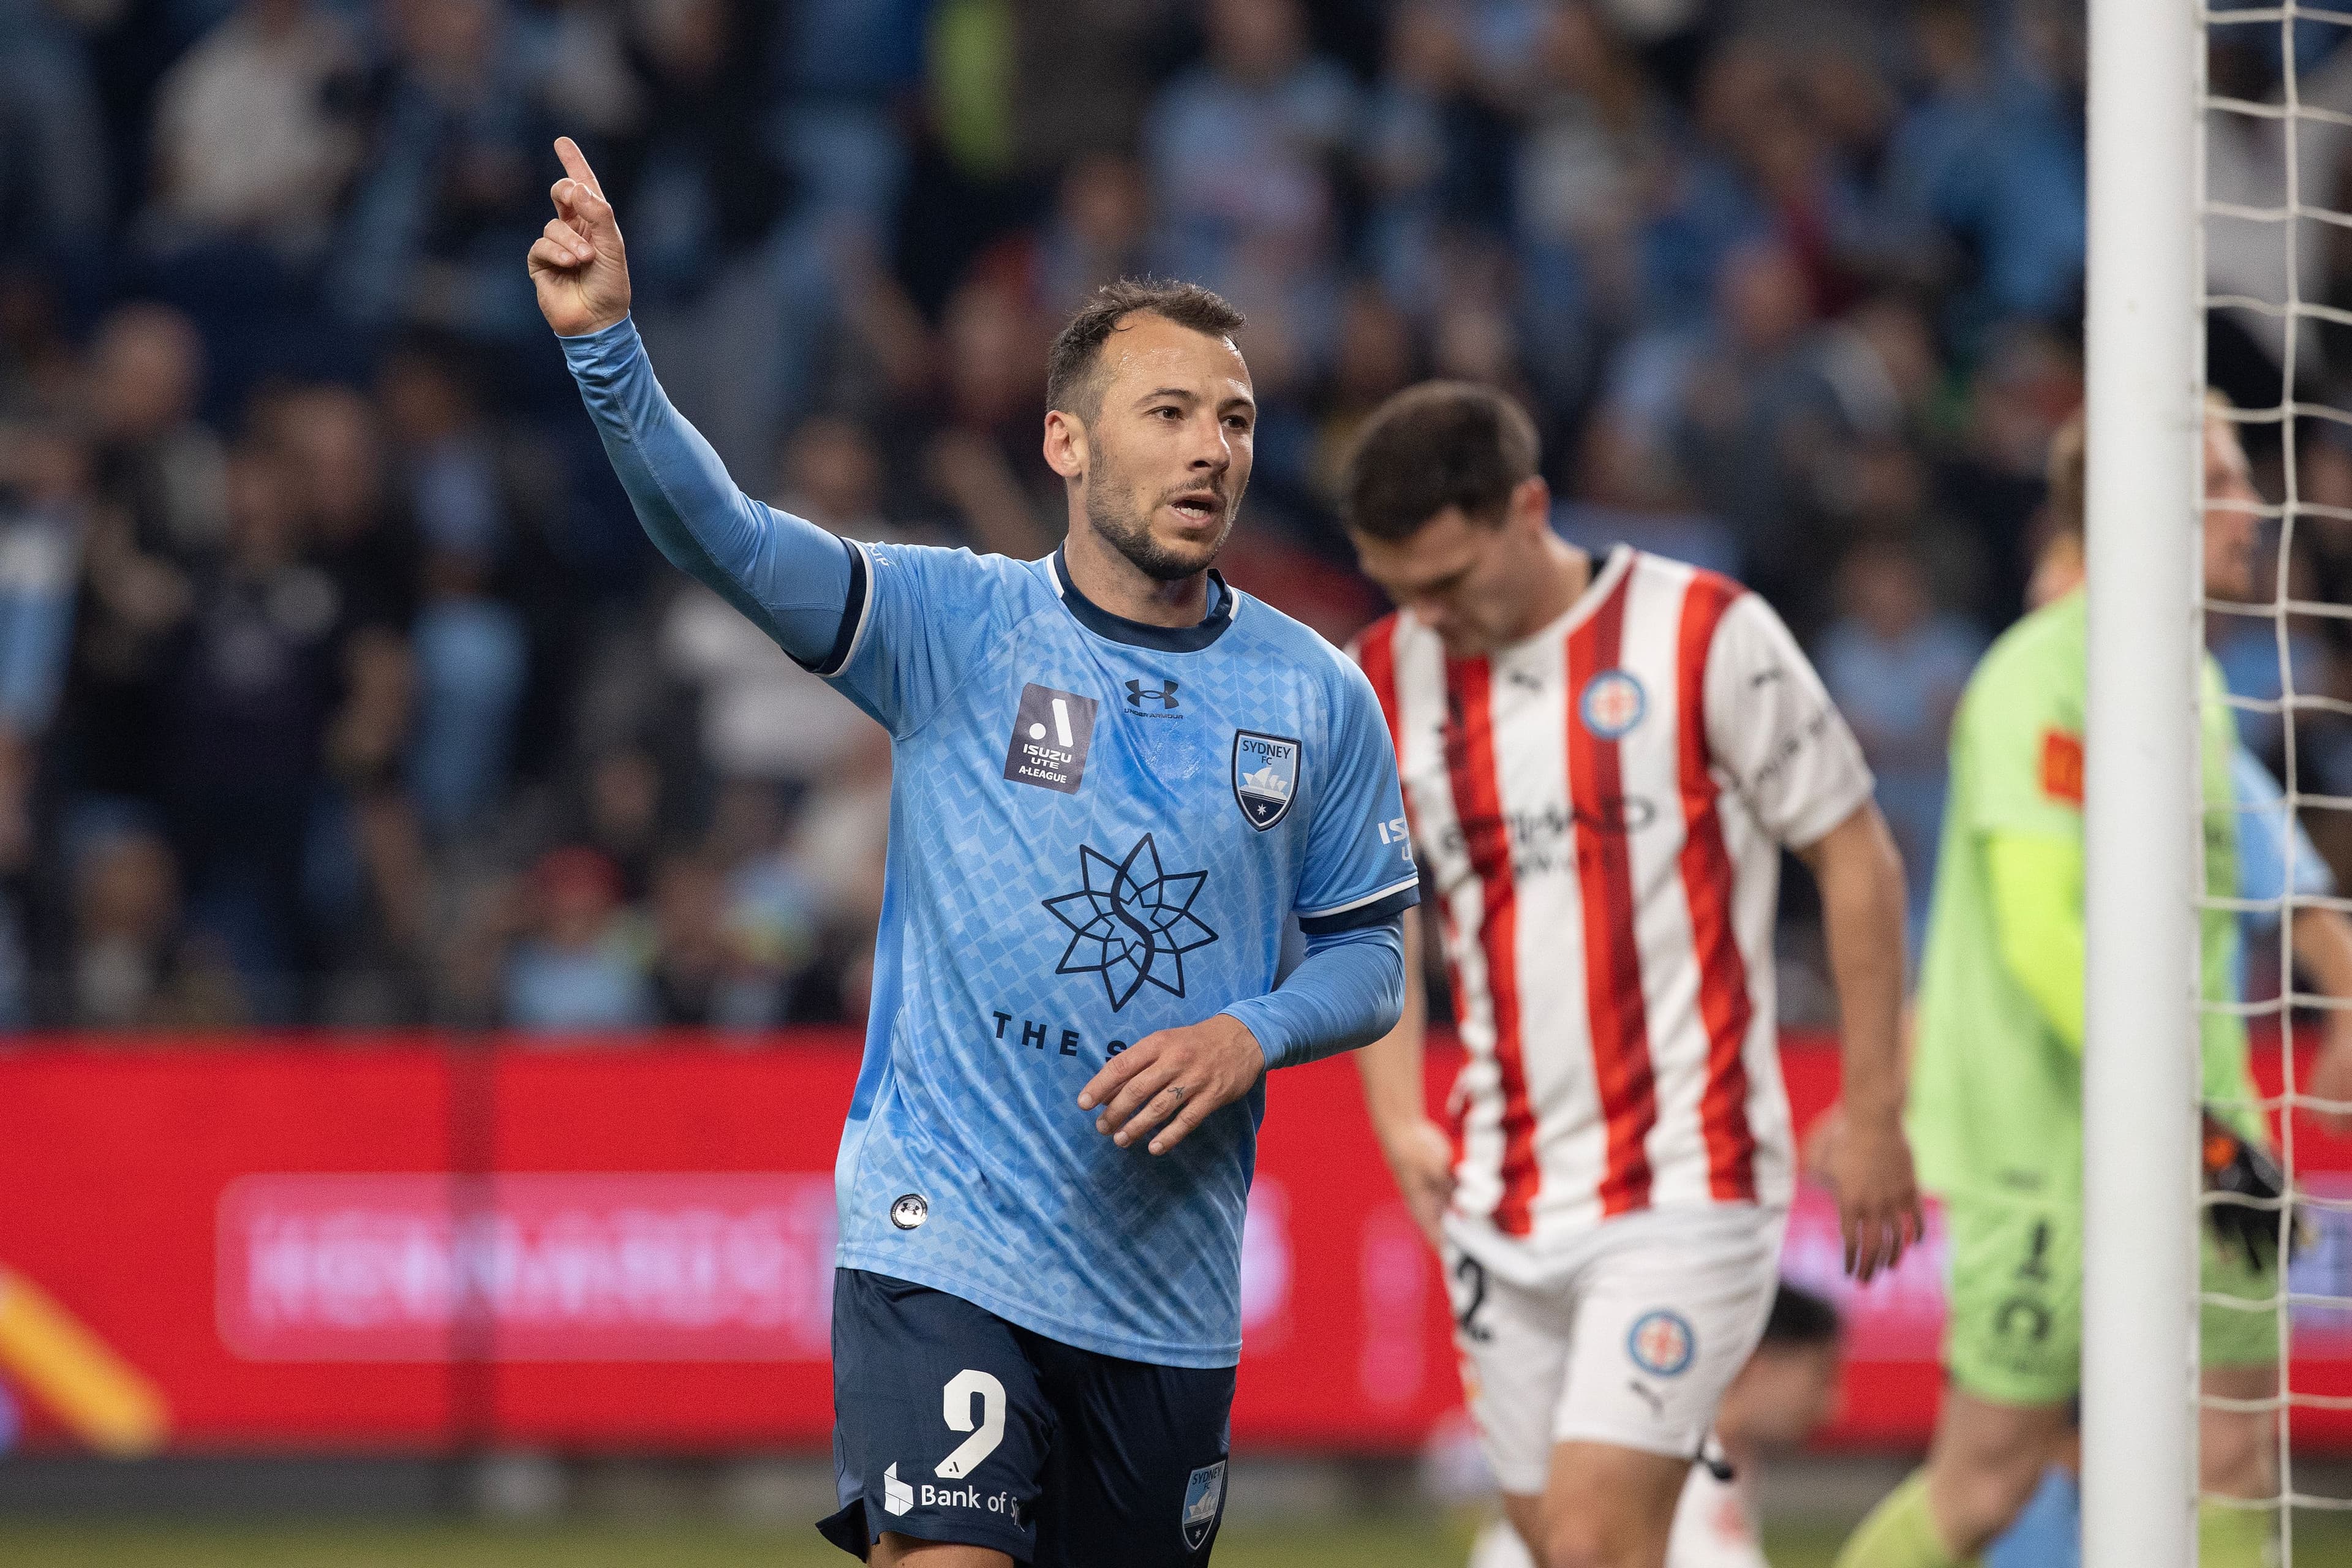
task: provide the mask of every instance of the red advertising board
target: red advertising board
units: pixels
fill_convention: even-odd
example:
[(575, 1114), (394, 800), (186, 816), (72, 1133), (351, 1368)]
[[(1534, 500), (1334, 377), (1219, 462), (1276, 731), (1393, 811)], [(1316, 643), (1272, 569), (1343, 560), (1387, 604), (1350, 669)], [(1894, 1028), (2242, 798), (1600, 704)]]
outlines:
[[(475, 1442), (631, 1450), (821, 1445), (832, 1420), (827, 1356), (833, 1152), (856, 1068), (856, 1037), (817, 1033), (737, 1049), (688, 1040), (448, 1047), (432, 1038), (34, 1045), (0, 1053), (0, 1383), (32, 1444), (166, 1442), (181, 1449), (429, 1449)], [(1234, 1429), (1244, 1445), (1394, 1450), (1417, 1447), (1460, 1403), (1442, 1280), (1389, 1184), (1345, 1060), (1286, 1070), (1275, 1080), (1244, 1248), (1244, 1351)], [(1918, 1442), (1932, 1417), (1942, 1311), (1941, 1233), (1891, 1278), (1860, 1291), (1841, 1279), (1834, 1208), (1809, 1191), (1791, 1219), (1785, 1271), (1836, 1296), (1849, 1323), (1845, 1402), (1829, 1442)], [(2352, 1317), (2306, 1306), (2297, 1311), (2294, 1379), (2299, 1393), (2352, 1393)], [(2295, 1268), (2299, 1296), (2351, 1293), (2352, 1213), (2331, 1207)], [(1800, 1126), (1834, 1098), (1836, 1058), (1822, 1042), (1796, 1041), (1784, 1056)], [(2352, 1149), (2303, 1129), (2296, 1152), (2308, 1185), (2338, 1198), (2352, 1193)], [(2345, 1412), (2301, 1411), (2299, 1441), (2352, 1441)]]

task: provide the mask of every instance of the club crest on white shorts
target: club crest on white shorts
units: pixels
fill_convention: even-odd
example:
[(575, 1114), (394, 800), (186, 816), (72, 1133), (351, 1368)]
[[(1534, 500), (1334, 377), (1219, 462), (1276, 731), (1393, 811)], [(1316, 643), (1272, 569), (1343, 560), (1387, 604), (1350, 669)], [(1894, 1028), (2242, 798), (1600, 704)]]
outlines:
[(1675, 1377), (1687, 1369), (1696, 1354), (1696, 1333), (1687, 1319), (1674, 1310), (1660, 1309), (1648, 1311), (1636, 1320), (1629, 1331), (1627, 1344), (1631, 1357), (1641, 1369), (1657, 1377)]

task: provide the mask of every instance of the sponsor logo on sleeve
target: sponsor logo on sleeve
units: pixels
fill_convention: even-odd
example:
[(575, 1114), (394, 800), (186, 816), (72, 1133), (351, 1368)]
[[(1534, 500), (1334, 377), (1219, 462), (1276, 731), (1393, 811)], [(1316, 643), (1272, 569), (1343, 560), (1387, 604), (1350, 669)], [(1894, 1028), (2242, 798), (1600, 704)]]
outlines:
[(1093, 699), (1034, 684), (1024, 685), (1009, 741), (1003, 777), (1007, 781), (1076, 795), (1081, 784), (1098, 704)]
[(2079, 809), (2084, 804), (2084, 752), (2082, 739), (2053, 728), (2043, 731), (2040, 758), (2040, 778), (2042, 790), (2050, 799)]
[(1249, 824), (1262, 832), (1274, 826), (1287, 815), (1297, 790), (1302, 755), (1302, 746), (1298, 740), (1244, 731), (1236, 731), (1232, 758), (1232, 786), (1236, 802)]

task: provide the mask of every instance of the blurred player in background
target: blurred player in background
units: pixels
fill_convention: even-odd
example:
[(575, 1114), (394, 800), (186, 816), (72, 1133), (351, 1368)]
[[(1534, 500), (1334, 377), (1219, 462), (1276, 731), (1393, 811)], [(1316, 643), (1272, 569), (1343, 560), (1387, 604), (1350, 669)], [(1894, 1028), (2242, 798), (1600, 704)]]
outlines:
[(1725, 578), (1621, 546), (1597, 560), (1555, 535), (1532, 423), (1513, 402), (1486, 388), (1440, 382), (1398, 394), (1370, 420), (1348, 468), (1344, 504), (1362, 568), (1401, 608), (1364, 634), (1358, 651), (1396, 738), (1414, 841), (1439, 896), (1465, 1065), (1454, 1092), (1450, 1138), (1423, 1106), (1422, 973), (1409, 929), (1405, 1018), (1360, 1061), (1374, 1128), (1419, 1223), (1444, 1253), (1471, 1409), (1512, 1523), (1547, 1568), (1660, 1568), (1687, 1477), (1723, 1394), (1766, 1325), (1793, 1180), (1789, 1113), (1779, 1069), (1771, 936), (1781, 846), (1793, 849), (1819, 880), (1840, 1002), (1852, 1131), (1835, 1172), (1849, 1268), (1866, 1280), (1916, 1238), (1921, 1219), (1900, 1114), (1903, 874), (1856, 744), (1794, 640), (1763, 601)]
[[(2011, 627), (1980, 662), (1954, 724), (1943, 847), (1917, 1004), (1917, 1052), (1911, 1118), (1927, 1184), (1946, 1201), (1953, 1250), (1945, 1394), (1927, 1465), (1880, 1505), (1846, 1544), (1839, 1568), (1936, 1568), (1973, 1560), (2014, 1522), (2069, 1444), (2080, 1373), (2083, 973), (2082, 773), (2085, 668), (2085, 599), (2074, 588)], [(2258, 1402), (2275, 1393), (2278, 1215), (2261, 1207), (2210, 1205), (2201, 1289), (2248, 1301), (2252, 1310), (2210, 1304), (2200, 1310), (2202, 1383), (2207, 1395)], [(2272, 1179), (2239, 1017), (2210, 1011), (2201, 1019), (2208, 1181), (2241, 1191)], [(2204, 433), (2204, 583), (2210, 597), (2251, 602), (2256, 498), (2233, 425), (2216, 408)], [(2225, 900), (2239, 891), (2234, 725), (2209, 659), (2202, 718), (2207, 892)], [(2273, 1492), (2274, 1416), (2266, 1410), (2207, 1410), (2200, 1417), (2200, 1484), (2207, 1492), (2252, 1500)], [(2200, 1558), (2211, 1568), (2250, 1568), (2265, 1561), (2273, 1523), (2271, 1512), (2210, 1503), (2200, 1510)], [(2079, 416), (2052, 441), (2050, 501), (2061, 532), (2080, 539), (2084, 523), (2084, 426)], [(2238, 995), (2240, 931), (2228, 910), (2202, 912), (2202, 994), (2218, 1001)], [(2352, 1035), (2333, 1026), (2308, 1087), (2332, 1099), (2352, 1087)], [(2350, 952), (2323, 955), (2323, 980), (2352, 979)]]
[[(1797, 1448), (1829, 1418), (1837, 1403), (1841, 1367), (1840, 1323), (1834, 1307), (1821, 1298), (1784, 1282), (1777, 1290), (1761, 1341), (1723, 1395), (1714, 1426), (1717, 1449), (1692, 1467), (1675, 1510), (1665, 1568), (1769, 1568), (1762, 1548), (1754, 1496), (1755, 1477), (1766, 1454)], [(1498, 1519), (1483, 1531), (1473, 1548), (1467, 1568), (1534, 1568), (1534, 1560), (1507, 1519)]]
[[(2253, 907), (2240, 911), (2242, 931), (2248, 937), (2273, 935), (2281, 929), (2281, 901), (2288, 897), (2315, 898), (2333, 895), (2336, 879), (2267, 768), (2240, 740), (2232, 752), (2231, 778), (2236, 816), (2239, 898)], [(2040, 1487), (2010, 1530), (1985, 1550), (1986, 1568), (2078, 1568), (2080, 1561), (2079, 1429), (2062, 1441), (2061, 1453), (2045, 1468)], [(2322, 993), (2332, 997), (2352, 996), (2352, 921), (2335, 909), (2298, 907), (2293, 923), (2294, 958)], [(2036, 607), (2072, 594), (2083, 581), (2083, 540), (2077, 532), (2060, 531), (2045, 546), (2031, 582), (2030, 599)], [(2328, 1055), (2342, 1060), (2352, 1043), (2334, 1044), (2336, 1037), (2352, 1032), (2352, 1011), (2333, 1008), (2325, 1016)], [(2252, 999), (2242, 952), (2238, 994)], [(2323, 1119), (2341, 1126), (2342, 1118)]]
[[(1402, 813), (1391, 747), (1365, 678), (1309, 629), (1227, 587), (1212, 570), (1249, 479), (1255, 407), (1225, 302), (1191, 285), (1118, 284), (1097, 292), (1054, 343), (1044, 449), (1068, 489), (1067, 542), (1044, 561), (849, 542), (745, 497), (660, 390), (632, 323), (623, 237), (593, 173), (567, 138), (552, 219), (529, 256), (538, 296), (641, 521), (660, 547), (891, 731), (896, 766), (888, 863), (866, 1050), (838, 1159), (839, 1241), (833, 1312), (838, 1510), (819, 1528), (866, 1561), (950, 1568), (1205, 1563), (1221, 1517), (1240, 1329), (1240, 1248), (1266, 1069), (1363, 1044), (1393, 1026), (1401, 1006), (1401, 916), (1418, 898), (1411, 855), (1384, 827)], [(1307, 956), (1275, 989), (1285, 921), (1297, 916)]]

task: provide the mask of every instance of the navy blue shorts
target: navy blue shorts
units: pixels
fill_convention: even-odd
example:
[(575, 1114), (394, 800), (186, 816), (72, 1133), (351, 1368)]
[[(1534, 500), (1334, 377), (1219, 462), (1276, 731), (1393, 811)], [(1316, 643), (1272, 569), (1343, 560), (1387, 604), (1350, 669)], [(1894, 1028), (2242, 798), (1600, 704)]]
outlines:
[(1164, 1367), (1076, 1349), (1014, 1325), (962, 1299), (869, 1271), (837, 1269), (834, 1297), (835, 1452), (840, 1510), (817, 1525), (827, 1539), (864, 1560), (879, 1532), (994, 1549), (1034, 1568), (1190, 1568), (1207, 1563), (1222, 1516), (1235, 1370)]

